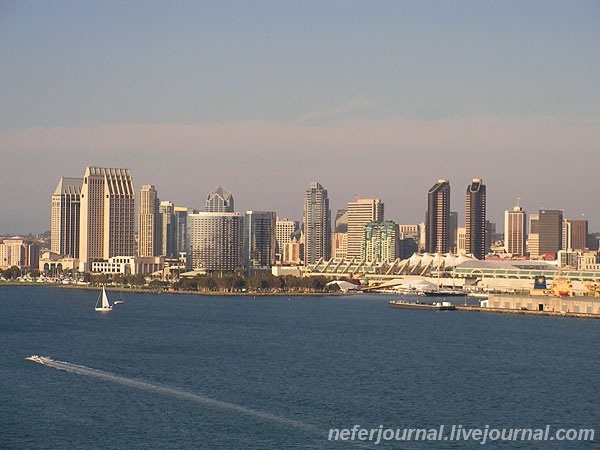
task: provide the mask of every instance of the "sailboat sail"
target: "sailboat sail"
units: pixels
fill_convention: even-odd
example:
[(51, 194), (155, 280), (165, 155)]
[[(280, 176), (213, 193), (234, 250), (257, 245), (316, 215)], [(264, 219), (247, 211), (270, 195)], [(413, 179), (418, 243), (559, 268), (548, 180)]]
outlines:
[(101, 293), (98, 298), (95, 306), (95, 310), (98, 311), (108, 311), (112, 310), (112, 306), (110, 305), (104, 286)]
[(102, 295), (102, 307), (105, 308), (109, 307), (110, 305), (108, 298), (106, 294), (106, 292), (103, 288)]

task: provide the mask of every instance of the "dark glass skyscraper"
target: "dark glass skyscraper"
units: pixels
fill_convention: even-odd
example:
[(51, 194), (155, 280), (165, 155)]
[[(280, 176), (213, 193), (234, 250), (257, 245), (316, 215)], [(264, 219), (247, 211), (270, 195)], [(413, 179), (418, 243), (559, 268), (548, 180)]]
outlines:
[(244, 229), (244, 238), (243, 242), (244, 248), (244, 260), (245, 266), (249, 269), (262, 269), (271, 268), (275, 263), (276, 239), (276, 213), (267, 211), (247, 211), (245, 216)]
[(305, 264), (311, 264), (316, 262), (321, 258), (328, 260), (331, 256), (331, 216), (327, 191), (323, 186), (316, 182), (312, 182), (305, 194), (303, 221), (305, 242), (304, 247), (304, 258)]
[(472, 255), (478, 259), (485, 259), (486, 251), (486, 188), (481, 179), (473, 179), (466, 191), (466, 238), (465, 245), (467, 253)]
[(560, 210), (551, 210), (543, 209), (539, 211), (539, 255), (543, 255), (547, 253), (555, 254), (562, 249), (562, 240), (563, 212)]
[(450, 186), (448, 180), (439, 180), (428, 190), (428, 205), (426, 221), (426, 251), (432, 253), (447, 253), (449, 249), (450, 199)]

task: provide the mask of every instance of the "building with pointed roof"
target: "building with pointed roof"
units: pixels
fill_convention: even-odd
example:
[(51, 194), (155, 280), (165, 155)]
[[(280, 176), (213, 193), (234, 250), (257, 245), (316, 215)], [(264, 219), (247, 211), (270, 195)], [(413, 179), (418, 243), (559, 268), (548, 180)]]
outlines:
[(234, 199), (231, 192), (219, 185), (217, 188), (210, 192), (207, 198), (205, 212), (226, 212), (230, 213), (234, 212)]

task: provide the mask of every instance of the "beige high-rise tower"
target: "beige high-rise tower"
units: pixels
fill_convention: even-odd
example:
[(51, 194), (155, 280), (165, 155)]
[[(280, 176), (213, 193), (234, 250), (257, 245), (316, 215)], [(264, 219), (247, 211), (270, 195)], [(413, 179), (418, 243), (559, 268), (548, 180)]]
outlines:
[(59, 182), (52, 196), (51, 217), (51, 251), (58, 254), (75, 258), (79, 258), (80, 205), (82, 182), (82, 178), (69, 178), (63, 177)]
[(504, 246), (506, 253), (516, 256), (526, 256), (527, 228), (527, 217), (525, 212), (520, 205), (516, 205), (512, 210), (505, 210), (504, 235)]
[(159, 241), (160, 231), (158, 225), (159, 216), (158, 212), (159, 206), (159, 199), (154, 185), (144, 185), (140, 191), (138, 239), (138, 252), (139, 256), (159, 256)]
[(87, 167), (84, 174), (81, 192), (80, 231), (80, 243), (79, 247), (80, 261), (80, 270), (85, 271), (89, 270), (89, 263), (95, 260), (106, 260), (110, 257), (117, 256), (134, 256), (135, 200), (135, 194), (132, 177), (129, 169), (111, 168)]
[(356, 199), (356, 201), (347, 203), (347, 258), (355, 257), (359, 259), (363, 258), (363, 245), (365, 234), (365, 226), (371, 222), (382, 222), (384, 217), (384, 203), (379, 199)]

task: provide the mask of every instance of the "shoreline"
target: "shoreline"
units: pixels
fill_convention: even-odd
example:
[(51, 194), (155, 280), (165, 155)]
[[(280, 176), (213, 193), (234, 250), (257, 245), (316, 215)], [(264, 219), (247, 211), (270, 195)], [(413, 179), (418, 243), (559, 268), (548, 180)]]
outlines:
[(600, 315), (597, 314), (553, 311), (517, 310), (515, 309), (493, 308), (477, 306), (456, 305), (455, 309), (458, 311), (491, 313), (502, 314), (513, 314), (522, 315), (539, 316), (562, 317), (576, 318), (593, 319), (600, 319)]
[[(105, 286), (106, 292), (130, 293), (139, 294), (170, 295), (168, 294), (179, 295), (220, 296), (276, 296), (281, 297), (304, 296), (351, 296), (355, 295), (354, 293), (340, 292), (324, 292), (302, 291), (285, 291), (273, 292), (251, 291), (242, 292), (214, 291), (196, 291), (174, 290), (162, 290), (138, 288), (131, 288), (111, 286)], [(0, 287), (5, 286), (36, 287), (50, 287), (62, 289), (71, 289), (97, 291), (101, 286), (80, 285), (51, 283), (21, 282), (0, 282)]]

